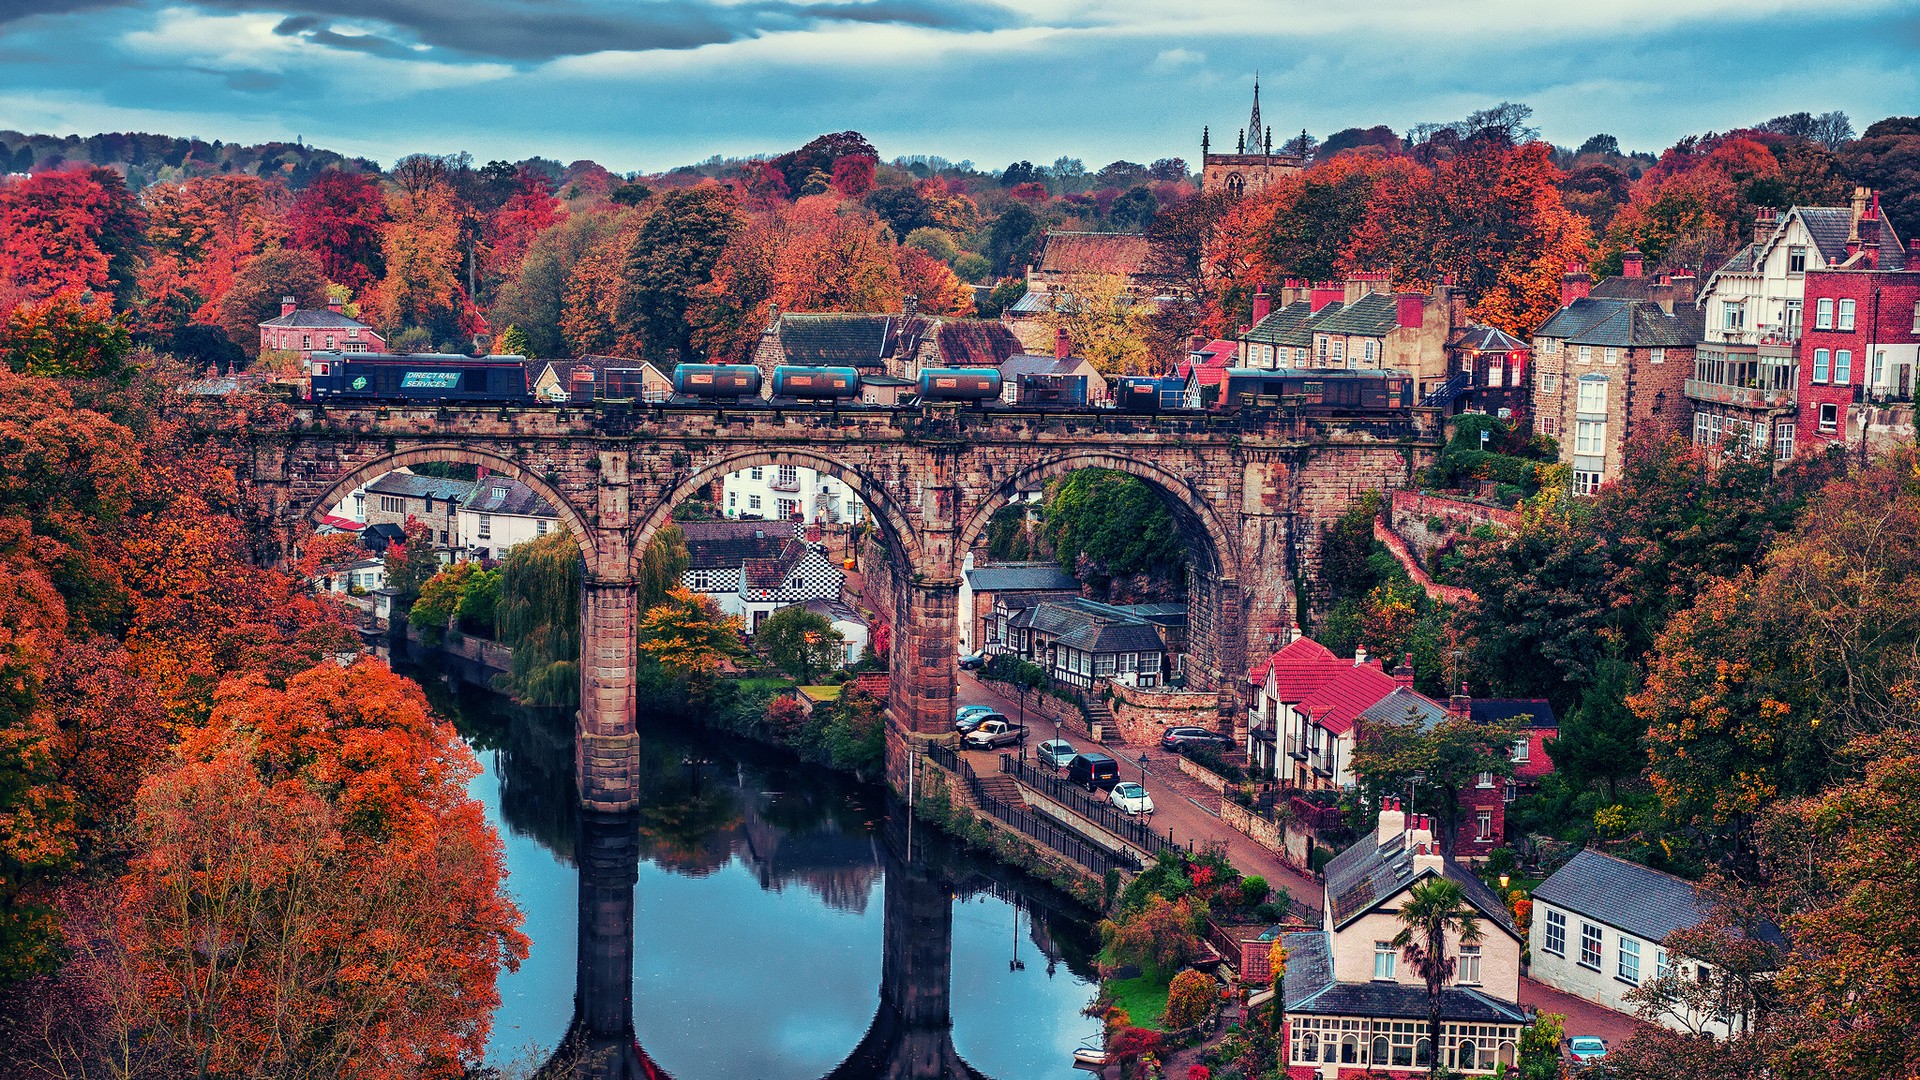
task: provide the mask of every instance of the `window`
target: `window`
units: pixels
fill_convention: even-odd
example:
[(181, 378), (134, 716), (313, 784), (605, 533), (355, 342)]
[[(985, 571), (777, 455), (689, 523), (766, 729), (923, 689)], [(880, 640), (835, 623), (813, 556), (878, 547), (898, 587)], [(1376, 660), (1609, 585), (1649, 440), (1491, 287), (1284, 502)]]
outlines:
[(1304, 362), (1307, 358), (1307, 349), (1304, 347), (1295, 347), (1293, 351), (1293, 357), (1296, 362)]
[(796, 486), (798, 482), (798, 470), (796, 466), (790, 465), (780, 465), (778, 469), (777, 477), (779, 483), (790, 486)]
[(302, 334), (302, 349), (311, 349), (311, 334)]
[(1485, 789), (1489, 789), (1494, 786), (1493, 773), (1484, 771), (1478, 774), (1477, 781), (1477, 787)]
[(1481, 981), (1481, 946), (1460, 946), (1456, 982), (1461, 985), (1479, 985)]
[(1852, 331), (1855, 327), (1856, 301), (1851, 299), (1841, 299), (1839, 305), (1837, 329), (1843, 331)]
[(763, 467), (752, 467), (750, 470), (750, 478), (757, 481), (763, 479)]
[(1870, 384), (1874, 387), (1879, 387), (1884, 380), (1886, 367), (1884, 350), (1876, 350), (1873, 357), (1871, 369)]
[(1540, 388), (1543, 393), (1559, 393), (1559, 375), (1551, 373), (1542, 373), (1540, 377)]
[(1818, 426), (1822, 433), (1834, 433), (1837, 429), (1837, 405), (1832, 403), (1824, 403), (1819, 406)]
[(799, 512), (799, 503), (796, 499), (776, 499), (776, 515), (779, 520), (789, 520)]
[(1730, 331), (1743, 330), (1745, 321), (1745, 306), (1743, 302), (1726, 301), (1722, 303), (1723, 329)]
[(1833, 328), (1834, 302), (1831, 298), (1822, 298), (1817, 301), (1815, 328), (1824, 330)]
[(1581, 928), (1581, 946), (1579, 964), (1599, 971), (1602, 956), (1602, 931), (1600, 927), (1583, 921)]
[(536, 530), (536, 536), (544, 536), (548, 534), (549, 526), (549, 521), (543, 518), (536, 520), (535, 526)]
[(1830, 350), (1823, 348), (1815, 349), (1812, 381), (1816, 383), (1824, 383), (1828, 381)]
[(1659, 979), (1667, 977), (1673, 971), (1669, 954), (1664, 948), (1655, 948), (1655, 978)]
[(1589, 495), (1596, 494), (1603, 482), (1603, 473), (1595, 471), (1575, 470), (1573, 474), (1573, 490), (1576, 495)]
[(1560, 430), (1559, 417), (1555, 416), (1542, 416), (1540, 420), (1540, 430), (1543, 435), (1557, 436)]
[(1785, 306), (1786, 328), (1788, 339), (1797, 340), (1801, 334), (1803, 319), (1803, 300), (1788, 300)]
[(382, 495), (380, 499), (380, 508), (382, 512), (391, 513), (405, 513), (405, 504), (403, 498), (394, 496)]
[(1653, 364), (1664, 364), (1666, 357), (1666, 351), (1664, 347), (1655, 347), (1650, 349), (1649, 354), (1649, 361)]
[(1622, 935), (1619, 942), (1617, 969), (1617, 978), (1636, 985), (1640, 983), (1640, 946), (1637, 940)]
[(1802, 246), (1793, 246), (1788, 248), (1788, 274), (1804, 274), (1806, 266), (1806, 248)]
[(1543, 950), (1552, 955), (1564, 957), (1566, 952), (1566, 916), (1561, 912), (1550, 910), (1546, 913), (1545, 926), (1545, 940), (1543, 944)]
[(482, 514), (477, 516), (477, 538), (482, 540), (491, 539), (491, 520), (490, 515)]
[(1335, 361), (1343, 361), (1345, 357), (1345, 338), (1333, 339), (1331, 343), (1331, 358)]
[(1395, 951), (1391, 941), (1375, 941), (1375, 959), (1374, 980), (1392, 980), (1395, 975)]
[(331, 334), (327, 334), (324, 339), (326, 349), (331, 350), (335, 348), (335, 337)]
[(1479, 811), (1476, 816), (1476, 839), (1483, 842), (1490, 841), (1493, 837), (1492, 815), (1490, 811)]
[(1511, 756), (1511, 760), (1516, 763), (1526, 763), (1530, 761), (1530, 738), (1524, 737), (1515, 741)]
[(1578, 420), (1576, 426), (1576, 453), (1587, 455), (1604, 455), (1606, 448), (1606, 421)]
[(1790, 421), (1776, 422), (1774, 437), (1775, 456), (1777, 461), (1789, 461), (1794, 455), (1795, 423)]
[(1590, 363), (1592, 358), (1592, 351), (1590, 346), (1582, 345), (1579, 348), (1578, 360), (1583, 363)]
[(1619, 363), (1619, 350), (1615, 347), (1606, 347), (1604, 354), (1604, 363), (1611, 365)]
[(1503, 802), (1509, 804), (1515, 801), (1518, 795), (1518, 787), (1515, 781), (1509, 780), (1504, 783)]
[(1367, 339), (1364, 343), (1363, 347), (1364, 353), (1364, 359), (1371, 361), (1376, 358), (1376, 342), (1371, 339)]
[(1602, 377), (1583, 377), (1578, 381), (1577, 412), (1584, 414), (1604, 414), (1607, 410), (1607, 380)]
[(1324, 335), (1317, 335), (1315, 339), (1315, 346), (1317, 358), (1322, 361), (1326, 360), (1328, 353), (1328, 338)]
[(1504, 375), (1504, 364), (1500, 361), (1496, 360), (1489, 363), (1487, 370), (1486, 386), (1491, 387), (1499, 387), (1503, 385)]
[(1837, 385), (1849, 384), (1852, 353), (1850, 349), (1839, 349), (1834, 352), (1833, 375), (1833, 382)]
[(712, 583), (710, 573), (704, 570), (690, 571), (689, 587), (694, 591), (699, 592), (712, 591)]
[(1109, 653), (1097, 653), (1094, 658), (1094, 675), (1098, 677), (1110, 677), (1116, 673), (1116, 655)]
[(1920, 300), (1916, 300), (1915, 306), (1913, 324), (1913, 331), (1920, 335)]
[(733, 508), (737, 506), (738, 500), (738, 492), (732, 491), (727, 492), (727, 499), (729, 508)]
[(748, 507), (752, 510), (760, 510), (762, 507), (762, 497), (758, 495), (750, 495), (748, 499)]

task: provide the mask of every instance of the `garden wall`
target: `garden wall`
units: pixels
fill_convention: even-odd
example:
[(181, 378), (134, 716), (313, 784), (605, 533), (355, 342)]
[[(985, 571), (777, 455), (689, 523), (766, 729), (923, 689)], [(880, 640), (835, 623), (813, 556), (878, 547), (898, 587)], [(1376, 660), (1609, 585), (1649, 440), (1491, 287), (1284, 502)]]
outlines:
[(1130, 746), (1157, 747), (1167, 728), (1178, 726), (1197, 726), (1217, 731), (1220, 717), (1220, 695), (1214, 691), (1134, 688), (1115, 683), (1113, 687), (1114, 697), (1112, 708), (1121, 741)]
[(1222, 798), (1220, 810), (1221, 820), (1232, 828), (1248, 836), (1263, 848), (1294, 867), (1303, 868), (1308, 867), (1311, 838), (1307, 831), (1290, 822), (1284, 827), (1230, 800)]
[(1405, 490), (1394, 490), (1391, 495), (1388, 517), (1390, 527), (1424, 566), (1433, 553), (1479, 526), (1488, 525), (1503, 529), (1514, 527), (1518, 515), (1513, 511), (1474, 501)]

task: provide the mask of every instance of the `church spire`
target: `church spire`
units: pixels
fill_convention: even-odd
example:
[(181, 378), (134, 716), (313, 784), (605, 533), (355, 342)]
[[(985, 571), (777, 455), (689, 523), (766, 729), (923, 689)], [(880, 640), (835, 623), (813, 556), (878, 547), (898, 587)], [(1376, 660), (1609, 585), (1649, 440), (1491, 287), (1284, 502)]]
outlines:
[(1259, 100), (1259, 76), (1257, 70), (1254, 85), (1252, 109), (1249, 124), (1246, 130), (1252, 135), (1253, 141), (1257, 146), (1260, 141), (1260, 136), (1264, 129), (1261, 118)]

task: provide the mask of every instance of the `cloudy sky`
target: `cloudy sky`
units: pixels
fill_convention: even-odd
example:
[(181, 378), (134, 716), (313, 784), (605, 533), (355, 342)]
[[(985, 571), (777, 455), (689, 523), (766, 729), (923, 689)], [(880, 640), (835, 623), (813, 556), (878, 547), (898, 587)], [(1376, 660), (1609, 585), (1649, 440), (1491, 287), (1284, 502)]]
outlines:
[(1094, 168), (1113, 159), (1197, 158), (1200, 125), (1212, 124), (1218, 145), (1244, 124), (1254, 71), (1261, 72), (1264, 117), (1277, 133), (1451, 120), (1503, 99), (1530, 103), (1546, 137), (1565, 145), (1608, 131), (1629, 148), (1659, 149), (1683, 134), (1732, 127), (1791, 111), (1846, 110), (1860, 127), (1888, 114), (1920, 112), (1920, 1), (1906, 0), (664, 0), (0, 0), (0, 128), (62, 133), (133, 129), (241, 141), (293, 138), (389, 162), (405, 152), (470, 150), (479, 158), (590, 157), (618, 171), (659, 169), (711, 156), (781, 151), (824, 131), (859, 129), (887, 156), (925, 153), (990, 165), (1074, 155)]

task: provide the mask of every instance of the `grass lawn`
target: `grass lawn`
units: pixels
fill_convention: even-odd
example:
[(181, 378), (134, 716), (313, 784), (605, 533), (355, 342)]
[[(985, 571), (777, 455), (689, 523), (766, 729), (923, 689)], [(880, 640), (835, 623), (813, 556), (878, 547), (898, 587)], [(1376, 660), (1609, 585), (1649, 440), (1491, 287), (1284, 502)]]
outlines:
[(751, 693), (772, 694), (794, 687), (793, 681), (782, 676), (754, 675), (740, 677), (738, 681), (742, 690)]
[(1169, 992), (1169, 984), (1154, 980), (1151, 975), (1144, 974), (1130, 979), (1106, 981), (1105, 987), (1114, 1004), (1126, 1011), (1135, 1026), (1156, 1030), (1161, 1030), (1161, 1018), (1165, 1011)]
[(829, 684), (827, 685), (803, 685), (798, 687), (799, 691), (815, 701), (819, 702), (834, 701), (840, 698), (842, 690), (842, 686), (838, 684)]

